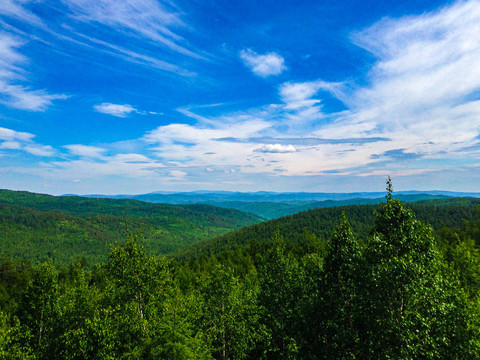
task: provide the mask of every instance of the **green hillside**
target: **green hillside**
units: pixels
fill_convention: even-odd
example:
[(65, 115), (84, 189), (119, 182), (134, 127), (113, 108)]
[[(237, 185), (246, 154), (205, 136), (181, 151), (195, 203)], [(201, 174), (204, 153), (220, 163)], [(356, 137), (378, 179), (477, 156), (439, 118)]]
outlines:
[[(480, 355), (480, 209), (478, 199), (439, 200), (406, 206), (391, 196), (391, 184), (389, 180), (387, 201), (377, 205), (364, 205), (313, 210), (245, 228), (215, 240), (217, 247), (194, 247), (196, 259), (178, 261), (170, 257), (148, 255), (141, 239), (130, 234), (111, 249), (105, 262), (89, 267), (82, 260), (56, 266), (48, 262), (33, 265), (27, 261), (0, 256), (0, 359), (198, 359), (202, 360), (315, 359), (478, 359)], [(89, 245), (89, 235), (105, 228), (94, 221), (59, 212), (51, 212), (0, 204), (4, 229), (10, 225), (19, 234), (43, 223), (45, 236), (52, 232), (58, 236), (53, 240), (60, 252), (74, 250), (73, 244)], [(436, 234), (418, 218), (426, 218), (436, 230)], [(353, 225), (361, 240), (352, 232), (349, 222)], [(212, 256), (199, 256), (207, 250), (211, 250)], [(102, 215), (106, 219), (114, 219), (113, 215)], [(339, 216), (343, 209), (348, 216)]]
[[(385, 197), (377, 197), (373, 198), (355, 198), (339, 200), (305, 201), (277, 202), (226, 201), (219, 202), (213, 201), (207, 203), (216, 206), (235, 209), (257, 215), (267, 220), (270, 220), (284, 216), (294, 214), (300, 212), (318, 208), (324, 208), (354, 205), (369, 205), (378, 204), (385, 201)], [(444, 195), (416, 194), (401, 194), (394, 197), (405, 202), (411, 202), (426, 201), (440, 199), (450, 199), (452, 198)]]
[(132, 200), (100, 199), (76, 197), (58, 197), (34, 193), (0, 190), (0, 253), (9, 257), (43, 261), (50, 258), (59, 263), (71, 261), (75, 257), (85, 257), (91, 264), (105, 260), (111, 244), (125, 238), (125, 227), (142, 232), (147, 246), (153, 254), (166, 254), (188, 246), (201, 240), (217, 236), (261, 221), (259, 217), (232, 209), (225, 209), (207, 205), (173, 205), (155, 204)]
[[(346, 214), (352, 227), (352, 231), (360, 241), (364, 241), (370, 235), (369, 230), (373, 225), (375, 212), (379, 209), (378, 205), (354, 205), (319, 208), (301, 212), (243, 228), (237, 231), (198, 243), (184, 251), (180, 251), (177, 256), (182, 259), (198, 258), (202, 254), (207, 255), (216, 254), (228, 250), (237, 250), (254, 241), (260, 242), (274, 238), (276, 233), (280, 234), (286, 240), (293, 242), (299, 242), (313, 235), (318, 241), (323, 242), (329, 238), (342, 217), (342, 213)], [(472, 221), (480, 219), (480, 198), (446, 198), (434, 200), (425, 200), (406, 204), (416, 215), (418, 219), (432, 226), (435, 231), (439, 233), (446, 228), (451, 229), (457, 229), (463, 226), (466, 221)]]

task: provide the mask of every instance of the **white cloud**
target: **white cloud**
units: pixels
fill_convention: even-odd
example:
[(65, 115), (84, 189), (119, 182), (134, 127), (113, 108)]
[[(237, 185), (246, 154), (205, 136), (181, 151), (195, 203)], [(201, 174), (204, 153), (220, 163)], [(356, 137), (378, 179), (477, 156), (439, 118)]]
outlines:
[(88, 42), (80, 42), (67, 37), (66, 39), (80, 45), (82, 45), (88, 48), (95, 46), (95, 49), (106, 54), (111, 55), (132, 63), (146, 66), (152, 69), (164, 70), (178, 74), (182, 76), (193, 76), (195, 73), (182, 68), (177, 65), (160, 59), (156, 57), (145, 54), (125, 48), (125, 47), (109, 43), (108, 42), (93, 38), (80, 33), (75, 34)]
[(332, 83), (318, 80), (310, 82), (291, 83), (289, 82), (282, 84), (279, 90), (281, 99), (286, 105), (285, 109), (289, 110), (291, 109), (295, 110), (307, 107), (312, 107), (321, 101), (313, 98), (320, 90), (328, 92), (339, 98), (344, 98), (343, 90), (344, 85), (341, 83)]
[(56, 152), (51, 146), (38, 144), (33, 141), (34, 135), (30, 133), (20, 132), (6, 128), (0, 127), (0, 145), (0, 149), (11, 150), (15, 151), (20, 150), (36, 156), (43, 157), (49, 157), (54, 156)]
[(249, 49), (240, 51), (240, 56), (244, 63), (252, 72), (261, 77), (267, 77), (273, 75), (278, 75), (282, 73), (287, 68), (284, 64), (284, 59), (279, 54), (272, 52), (264, 55), (260, 55)]
[(10, 79), (21, 78), (24, 71), (20, 66), (27, 62), (27, 60), (17, 49), (22, 46), (23, 42), (17, 37), (12, 35), (5, 32), (0, 32), (0, 52), (2, 55), (0, 58), (0, 79)]
[(23, 56), (18, 49), (24, 44), (18, 37), (4, 32), (0, 32), (0, 52), (2, 55), (0, 58), (0, 103), (7, 105), (7, 106), (19, 109), (33, 111), (44, 111), (50, 106), (54, 100), (65, 99), (69, 96), (61, 94), (51, 94), (44, 90), (35, 90), (17, 83), (19, 81), (26, 81), (27, 72), (23, 67), (28, 63), (28, 59)]
[(100, 158), (86, 157), (79, 160), (73, 160), (53, 161), (38, 168), (30, 170), (30, 173), (49, 179), (61, 179), (73, 181), (77, 180), (96, 179), (113, 176), (132, 178), (149, 178), (154, 179), (159, 177), (159, 171), (166, 166), (157, 160), (153, 160), (142, 154), (129, 153), (127, 154), (118, 154), (111, 156), (104, 156)]
[(35, 15), (26, 9), (22, 6), (25, 2), (20, 0), (2, 0), (0, 3), (0, 15), (4, 15), (14, 17), (23, 21), (30, 23), (39, 25), (43, 22)]
[(169, 173), (170, 177), (174, 178), (176, 180), (183, 180), (188, 174), (186, 172), (179, 170), (170, 170)]
[(125, 34), (131, 33), (132, 36), (141, 36), (160, 44), (176, 52), (189, 56), (197, 58), (203, 57), (179, 43), (185, 40), (174, 31), (187, 27), (182, 20), (178, 9), (168, 2), (152, 0), (125, 0), (121, 1), (113, 0), (103, 0), (94, 2), (89, 0), (62, 0), (75, 15), (78, 20), (85, 22), (94, 22), (104, 26), (108, 26)]
[(133, 112), (138, 113), (138, 112), (139, 111), (130, 105), (126, 104), (120, 105), (122, 104), (103, 103), (101, 104), (95, 105), (94, 108), (97, 112), (103, 113), (111, 115), (118, 117), (125, 117), (131, 113)]
[[(153, 69), (162, 70), (184, 76), (192, 76), (196, 74), (177, 65), (177, 61), (172, 58), (171, 51), (197, 59), (207, 60), (208, 55), (193, 48), (178, 32), (182, 31), (188, 33), (192, 31), (191, 27), (184, 23), (181, 18), (183, 14), (177, 5), (170, 2), (151, 0), (125, 0), (121, 1), (105, 0), (94, 2), (87, 0), (60, 0), (66, 7), (65, 15), (66, 21), (57, 21), (62, 25), (55, 27), (51, 22), (47, 28), (40, 18), (29, 10), (29, 5), (36, 1), (12, 0), (1, 0), (0, 5), (0, 17), (17, 19), (46, 31), (43, 33), (38, 31), (25, 33), (15, 27), (5, 23), (12, 30), (37, 41), (43, 41), (51, 46), (56, 46), (50, 39), (46, 40), (45, 33), (52, 35), (59, 40), (70, 42), (76, 46), (82, 46), (86, 49), (104, 53), (126, 61)], [(102, 31), (98, 31), (101, 26), (110, 33), (114, 30), (121, 39), (113, 42), (111, 37), (102, 37)], [(157, 46), (156, 51), (152, 52), (145, 50), (145, 46), (137, 46), (142, 43)], [(99, 38), (89, 36), (88, 26)], [(169, 52), (159, 53), (158, 47), (165, 47)]]
[(60, 95), (50, 94), (44, 90), (32, 90), (26, 87), (18, 85), (11, 85), (0, 80), (0, 94), (4, 94), (5, 99), (0, 100), (0, 102), (10, 107), (24, 110), (35, 111), (44, 111), (53, 104), (53, 100), (60, 100), (67, 99), (68, 95)]
[[(480, 62), (480, 43), (477, 38), (480, 33), (480, 2), (466, 1), (429, 13), (397, 19), (387, 19), (353, 35), (354, 42), (370, 51), (376, 58), (361, 85), (356, 85), (353, 81), (332, 83), (319, 80), (298, 83), (288, 82), (278, 87), (281, 103), (244, 111), (249, 117), (262, 120), (263, 128), (250, 134), (231, 131), (223, 124), (242, 124), (245, 119), (237, 113), (212, 117), (197, 115), (191, 109), (182, 113), (199, 121), (197, 126), (186, 126), (187, 139), (182, 129), (171, 135), (170, 141), (160, 143), (156, 149), (160, 157), (166, 157), (172, 153), (187, 166), (202, 165), (211, 168), (222, 166), (236, 166), (244, 173), (271, 173), (274, 168), (281, 170), (283, 175), (305, 175), (335, 172), (345, 174), (383, 174), (387, 170), (400, 176), (454, 168), (461, 162), (466, 164), (471, 163), (478, 157), (474, 150), (466, 150), (467, 146), (475, 147), (480, 133)], [(345, 104), (346, 110), (338, 113), (326, 113), (323, 108), (322, 91), (334, 96)], [(332, 139), (332, 141), (314, 143), (288, 142), (288, 137)], [(409, 154), (400, 161), (388, 154)], [(209, 139), (226, 138), (217, 145)], [(191, 143), (189, 145), (175, 143), (174, 139)], [(206, 124), (215, 130), (199, 129)], [(261, 144), (262, 135), (270, 140)], [(373, 139), (360, 143), (354, 139)], [(284, 141), (275, 142), (275, 137), (282, 137)]]
[(84, 157), (93, 158), (101, 158), (106, 151), (107, 150), (99, 147), (82, 145), (80, 144), (74, 144), (72, 145), (67, 145), (63, 147), (67, 149), (68, 149), (71, 154)]
[[(350, 110), (330, 123), (316, 130), (314, 134), (318, 136), (345, 137), (358, 137), (379, 136), (389, 138), (390, 142), (379, 142), (375, 144), (377, 154), (397, 149), (403, 149), (407, 152), (420, 155), (424, 160), (430, 159), (444, 163), (462, 153), (464, 159), (473, 156), (461, 149), (475, 143), (480, 130), (480, 101), (478, 95), (480, 88), (480, 43), (477, 38), (480, 33), (480, 3), (476, 1), (462, 1), (434, 12), (397, 19), (385, 19), (364, 30), (353, 34), (354, 42), (369, 51), (377, 58), (367, 77), (367, 86), (354, 88), (350, 95), (343, 99)], [(367, 154), (367, 146), (362, 149)]]
[(50, 157), (55, 155), (55, 153), (54, 149), (50, 146), (46, 145), (33, 144), (29, 144), (25, 146), (24, 145), (23, 150), (33, 155), (43, 157)]
[(23, 132), (17, 132), (17, 131), (1, 127), (0, 128), (0, 140), (9, 141), (17, 140), (24, 141), (29, 141), (33, 139), (35, 135), (29, 133)]
[(5, 141), (1, 143), (0, 144), (0, 149), (6, 149), (17, 150), (21, 149), (21, 146), (19, 142), (15, 141)]
[(289, 153), (297, 151), (297, 149), (292, 145), (272, 144), (267, 144), (260, 148), (255, 150), (255, 151), (265, 153)]

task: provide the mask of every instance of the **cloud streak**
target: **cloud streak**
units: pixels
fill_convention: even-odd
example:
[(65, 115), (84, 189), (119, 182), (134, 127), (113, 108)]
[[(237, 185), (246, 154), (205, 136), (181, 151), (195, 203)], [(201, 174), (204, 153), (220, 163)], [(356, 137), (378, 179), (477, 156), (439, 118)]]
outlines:
[(111, 115), (116, 117), (120, 117), (122, 118), (126, 117), (133, 112), (134, 113), (139, 113), (139, 111), (130, 105), (126, 104), (125, 104), (100, 103), (102, 104), (94, 105), (94, 109), (98, 112)]
[(182, 21), (180, 12), (178, 8), (172, 8), (172, 2), (149, 0), (126, 0), (122, 1), (110, 0), (102, 0), (95, 2), (88, 0), (64, 0), (65, 5), (69, 7), (77, 20), (86, 23), (95, 23), (101, 26), (107, 26), (119, 32), (122, 32), (134, 37), (143, 37), (163, 46), (172, 51), (194, 58), (203, 58), (203, 56), (179, 44), (186, 41), (175, 30), (187, 28), (186, 24)]
[(34, 90), (29, 87), (18, 84), (20, 82), (25, 82), (28, 74), (24, 67), (28, 64), (28, 59), (18, 50), (23, 45), (23, 41), (16, 36), (5, 32), (0, 32), (0, 52), (2, 55), (0, 58), (0, 103), (13, 108), (32, 111), (44, 111), (52, 104), (54, 100), (65, 99), (69, 96), (62, 94), (51, 94), (44, 90)]

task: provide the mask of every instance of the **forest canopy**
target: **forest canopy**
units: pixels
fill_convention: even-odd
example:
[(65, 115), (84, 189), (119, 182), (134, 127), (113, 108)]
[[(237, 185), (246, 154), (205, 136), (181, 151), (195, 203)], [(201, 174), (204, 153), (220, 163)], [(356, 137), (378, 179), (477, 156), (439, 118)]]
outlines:
[(269, 241), (251, 242), (243, 247), (189, 260), (179, 261), (166, 257), (147, 254), (141, 237), (130, 231), (124, 242), (112, 248), (107, 261), (90, 268), (80, 260), (70, 265), (54, 266), (51, 261), (33, 265), (27, 261), (2, 258), (0, 262), (0, 357), (7, 359), (159, 359), (477, 359), (480, 354), (480, 258), (477, 241), (480, 227), (478, 220), (465, 221), (461, 231), (445, 230), (443, 235), (436, 241), (432, 228), (417, 219), (412, 210), (393, 197), (389, 182), (386, 201), (376, 209), (368, 236), (362, 242), (356, 237), (345, 214), (337, 221), (336, 229), (324, 243), (313, 234), (304, 233), (299, 241), (291, 242), (278, 230)]

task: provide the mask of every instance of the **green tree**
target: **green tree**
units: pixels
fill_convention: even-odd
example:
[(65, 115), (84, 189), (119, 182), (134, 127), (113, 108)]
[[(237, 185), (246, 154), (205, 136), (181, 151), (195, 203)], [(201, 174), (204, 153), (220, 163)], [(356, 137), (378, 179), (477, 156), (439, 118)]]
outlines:
[(468, 328), (464, 298), (458, 294), (459, 288), (453, 280), (445, 276), (439, 255), (436, 251), (431, 228), (416, 220), (412, 212), (403, 206), (402, 202), (393, 199), (391, 180), (388, 178), (386, 203), (382, 204), (377, 214), (372, 238), (366, 250), (366, 271), (363, 275), (367, 280), (363, 288), (362, 299), (359, 309), (365, 326), (359, 334), (362, 353), (360, 358), (445, 359), (463, 359), (475, 357), (469, 345), (472, 333)]
[(262, 309), (262, 323), (266, 325), (268, 335), (263, 346), (265, 357), (269, 359), (297, 359), (299, 355), (299, 343), (301, 342), (302, 326), (304, 322), (302, 315), (307, 296), (305, 285), (305, 278), (303, 268), (298, 261), (292, 254), (287, 252), (285, 242), (277, 234), (272, 247), (268, 252), (260, 267), (259, 274), (260, 289), (259, 298), (259, 304)]
[(37, 359), (44, 359), (59, 358), (60, 347), (58, 339), (61, 333), (61, 310), (59, 304), (60, 295), (58, 281), (58, 272), (51, 262), (38, 265), (34, 270), (33, 275), (33, 279), (29, 284), (25, 294), (19, 306), (18, 314), (22, 325), (30, 332), (31, 336), (29, 347), (33, 349), (36, 355)]
[(356, 359), (358, 351), (358, 287), (361, 281), (358, 275), (361, 265), (361, 253), (344, 213), (343, 217), (328, 245), (327, 253), (324, 262), (324, 277), (321, 285), (322, 293), (320, 316), (320, 322), (323, 326), (320, 333), (323, 337), (320, 342), (320, 347), (317, 354), (326, 359)]
[(212, 355), (217, 359), (246, 359), (261, 335), (261, 327), (258, 323), (258, 314), (256, 304), (256, 294), (254, 289), (248, 287), (233, 275), (233, 269), (218, 264), (202, 287), (203, 303), (202, 320), (204, 331), (212, 348)]
[(0, 359), (11, 360), (27, 360), (35, 358), (31, 349), (28, 344), (29, 336), (29, 332), (22, 328), (17, 318), (13, 318), (13, 322), (8, 315), (0, 311)]

